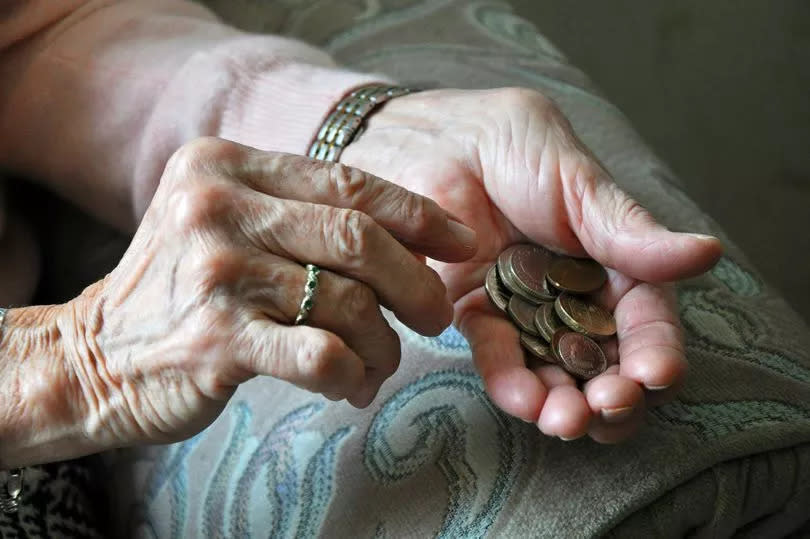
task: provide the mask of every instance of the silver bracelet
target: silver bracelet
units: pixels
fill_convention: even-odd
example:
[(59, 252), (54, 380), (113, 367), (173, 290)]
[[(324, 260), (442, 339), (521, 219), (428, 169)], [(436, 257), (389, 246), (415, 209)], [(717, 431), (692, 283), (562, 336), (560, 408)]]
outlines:
[(7, 476), (0, 482), (3, 486), (0, 492), (0, 511), (6, 514), (12, 514), (17, 512), (19, 505), (19, 500), (22, 489), (23, 481), (23, 469), (17, 469), (6, 472), (0, 472), (0, 477)]
[[(23, 469), (15, 469), (8, 471), (0, 471), (0, 511), (6, 514), (12, 514), (17, 512), (19, 505), (19, 500), (22, 489), (23, 479)], [(7, 309), (0, 308), (0, 342), (3, 336), (2, 331)]]
[(363, 122), (372, 111), (390, 99), (418, 91), (414, 88), (399, 87), (379, 84), (371, 84), (360, 88), (354, 91), (340, 102), (332, 113), (328, 116), (311, 145), (307, 156), (320, 160), (336, 162), (344, 148), (362, 133), (364, 129)]

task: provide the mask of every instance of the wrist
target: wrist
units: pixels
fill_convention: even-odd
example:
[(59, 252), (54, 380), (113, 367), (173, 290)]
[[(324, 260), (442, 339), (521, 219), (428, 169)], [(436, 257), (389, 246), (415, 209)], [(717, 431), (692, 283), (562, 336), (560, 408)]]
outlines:
[(341, 151), (365, 130), (368, 117), (393, 98), (404, 96), (418, 90), (406, 87), (375, 83), (356, 89), (343, 98), (335, 107), (323, 123), (309, 148), (308, 156), (315, 159), (335, 162), (340, 160)]
[(0, 384), (4, 388), (0, 395), (0, 470), (72, 458), (99, 450), (86, 436), (82, 414), (78, 406), (80, 391), (67, 359), (64, 336), (75, 329), (75, 305), (71, 302), (63, 305), (37, 306), (11, 309), (7, 311), (0, 335)]
[(217, 136), (257, 148), (295, 154), (306, 154), (315, 135), (327, 117), (341, 100), (353, 90), (374, 83), (388, 83), (387, 77), (374, 74), (363, 74), (337, 68), (295, 64), (284, 67), (281, 78), (277, 72), (254, 74), (235, 90), (222, 114), (222, 118)]

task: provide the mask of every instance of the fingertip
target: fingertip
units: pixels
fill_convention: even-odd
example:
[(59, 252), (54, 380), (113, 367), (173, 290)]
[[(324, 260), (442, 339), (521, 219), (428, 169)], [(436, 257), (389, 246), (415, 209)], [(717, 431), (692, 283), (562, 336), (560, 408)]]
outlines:
[(675, 399), (685, 384), (688, 371), (688, 369), (676, 382), (669, 386), (658, 388), (653, 388), (645, 387), (645, 400), (648, 407), (653, 408), (669, 402)]
[(373, 396), (370, 400), (368, 397), (360, 398), (352, 397), (354, 398), (348, 398), (347, 401), (350, 405), (357, 409), (361, 410), (366, 408), (370, 405), (373, 400)]
[(613, 249), (604, 262), (609, 266), (633, 278), (649, 282), (672, 282), (698, 276), (711, 269), (718, 261), (725, 251), (722, 242), (713, 236), (687, 233), (672, 232), (663, 227), (657, 226), (643, 234), (627, 232), (612, 240)]
[(539, 429), (546, 435), (559, 437), (565, 440), (570, 440), (578, 438), (586, 434), (590, 420), (590, 410), (584, 395), (574, 386), (562, 385), (550, 389), (537, 422)]
[(721, 240), (714, 236), (704, 234), (688, 233), (681, 234), (686, 237), (691, 245), (687, 248), (700, 255), (696, 261), (694, 275), (698, 275), (708, 271), (716, 265), (725, 252), (725, 247)]
[(588, 382), (584, 389), (585, 396), (593, 414), (601, 416), (605, 421), (615, 423), (623, 421), (632, 415), (633, 411), (644, 399), (644, 394), (640, 386), (633, 380), (614, 374), (603, 374)]
[(691, 233), (685, 232), (681, 234), (685, 234), (695, 240), (709, 245), (714, 249), (719, 249), (722, 251), (724, 247), (721, 240), (717, 237), (712, 235), (699, 233)]
[(448, 299), (441, 308), (440, 312), (431, 317), (424, 317), (417, 319), (406, 320), (400, 319), (404, 324), (424, 336), (431, 337), (435, 337), (440, 335), (449, 328), (453, 321), (454, 315), (454, 309), (453, 305)]
[(533, 372), (524, 367), (514, 367), (508, 369), (493, 371), (484, 378), (486, 390), (493, 402), (506, 413), (532, 423), (536, 422), (544, 405), (548, 392), (545, 387)]
[(424, 336), (433, 337), (440, 335), (452, 324), (455, 312), (454, 306), (443, 283), (439, 278), (438, 282), (442, 287), (442, 292), (436, 291), (428, 295), (428, 303), (417, 312), (396, 311), (396, 316), (400, 321), (411, 329)]
[(437, 222), (427, 228), (427, 237), (417, 240), (411, 238), (405, 239), (404, 243), (409, 246), (412, 250), (436, 260), (452, 263), (464, 262), (470, 259), (477, 253), (478, 245), (477, 232), (450, 214), (439, 218), (444, 222)]
[(603, 444), (616, 444), (625, 441), (637, 433), (643, 426), (646, 413), (646, 408), (643, 402), (640, 405), (634, 408), (632, 414), (621, 422), (617, 423), (612, 423), (599, 416), (593, 416), (588, 430), (588, 434), (595, 442)]
[(353, 407), (360, 409), (364, 409), (370, 406), (375, 399), (381, 388), (382, 382), (374, 374), (374, 369), (366, 368), (363, 382), (360, 388), (351, 395), (347, 400)]
[(547, 389), (533, 372), (525, 364), (525, 357), (518, 340), (518, 333), (512, 324), (490, 306), (481, 290), (460, 300), (462, 315), (459, 316), (458, 327), (471, 346), (476, 369), (482, 378), (487, 392), (493, 402), (506, 413), (532, 423), (536, 422), (548, 393)]
[(714, 267), (724, 253), (723, 243), (716, 237), (699, 234), (666, 232), (673, 235), (673, 245), (666, 248), (672, 253), (667, 263), (659, 268), (660, 274), (657, 279), (645, 279), (649, 281), (670, 282), (699, 276)]
[(652, 345), (635, 350), (621, 359), (620, 372), (622, 376), (634, 380), (649, 390), (661, 391), (680, 384), (685, 377), (688, 370), (688, 365), (681, 351), (665, 345)]

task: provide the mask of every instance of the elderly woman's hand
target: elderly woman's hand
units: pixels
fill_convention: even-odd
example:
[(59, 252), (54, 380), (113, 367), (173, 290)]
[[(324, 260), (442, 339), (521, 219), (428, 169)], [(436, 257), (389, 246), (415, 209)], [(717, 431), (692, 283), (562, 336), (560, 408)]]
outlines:
[[(453, 308), (440, 277), (414, 252), (448, 261), (461, 261), (475, 254), (476, 237), (433, 202), (396, 185), (343, 165), (313, 161), (303, 157), (262, 152), (217, 139), (201, 139), (182, 148), (168, 163), (158, 189), (129, 248), (116, 269), (59, 310), (58, 330), (41, 328), (26, 342), (18, 319), (8, 325), (6, 348), (28, 347), (28, 370), (20, 369), (8, 386), (20, 389), (14, 402), (36, 405), (36, 413), (16, 416), (29, 424), (17, 428), (47, 441), (47, 432), (80, 421), (77, 448), (85, 446), (84, 452), (137, 443), (176, 440), (198, 432), (214, 419), (239, 384), (257, 375), (269, 375), (360, 407), (370, 404), (384, 380), (396, 370), (400, 354), (399, 340), (378, 307), (387, 306), (404, 324), (425, 335), (436, 335), (451, 323)], [(305, 291), (307, 262), (320, 266), (319, 287), (306, 325), (292, 325)], [(44, 337), (61, 338), (64, 360), (43, 362), (42, 370), (35, 370), (33, 352)], [(10, 376), (7, 365), (0, 365), (0, 375)]]
[[(588, 433), (598, 441), (616, 441), (631, 434), (643, 416), (645, 401), (652, 404), (671, 398), (687, 369), (675, 298), (669, 286), (659, 284), (699, 274), (715, 264), (723, 249), (715, 238), (673, 233), (658, 224), (649, 213), (617, 187), (608, 174), (577, 139), (566, 119), (549, 100), (536, 92), (521, 88), (483, 91), (435, 90), (393, 99), (371, 118), (366, 132), (345, 150), (340, 161), (395, 181), (404, 187), (431, 197), (478, 231), (479, 249), (475, 259), (463, 264), (435, 264), (455, 302), (455, 322), (471, 344), (476, 366), (492, 399), (508, 413), (537, 424), (543, 433), (569, 439)], [(525, 365), (516, 330), (490, 305), (482, 287), (486, 272), (507, 245), (530, 240), (567, 254), (588, 255), (609, 268), (610, 281), (601, 298), (605, 306), (616, 311), (620, 364), (578, 390), (573, 379), (558, 367), (543, 367), (532, 373)]]

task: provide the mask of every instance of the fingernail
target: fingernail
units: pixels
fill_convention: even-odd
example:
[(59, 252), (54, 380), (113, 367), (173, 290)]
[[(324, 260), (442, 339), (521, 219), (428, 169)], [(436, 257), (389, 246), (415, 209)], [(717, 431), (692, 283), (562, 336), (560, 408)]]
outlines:
[(688, 235), (701, 240), (709, 240), (718, 241), (720, 240), (716, 237), (712, 235), (703, 234), (697, 233), (688, 233)]
[(580, 438), (585, 434), (569, 438), (560, 435), (557, 437), (563, 441), (569, 442)]
[(663, 390), (668, 388), (670, 387), (669, 383), (668, 385), (651, 385), (645, 384), (645, 386), (648, 390), (657, 391)]
[(615, 423), (623, 421), (631, 415), (633, 411), (633, 406), (626, 406), (628, 407), (610, 408), (603, 408), (601, 411), (601, 415), (604, 420), (609, 423)]
[(463, 246), (471, 249), (476, 247), (477, 243), (477, 236), (474, 230), (459, 222), (449, 219), (448, 220), (448, 228), (451, 233)]

